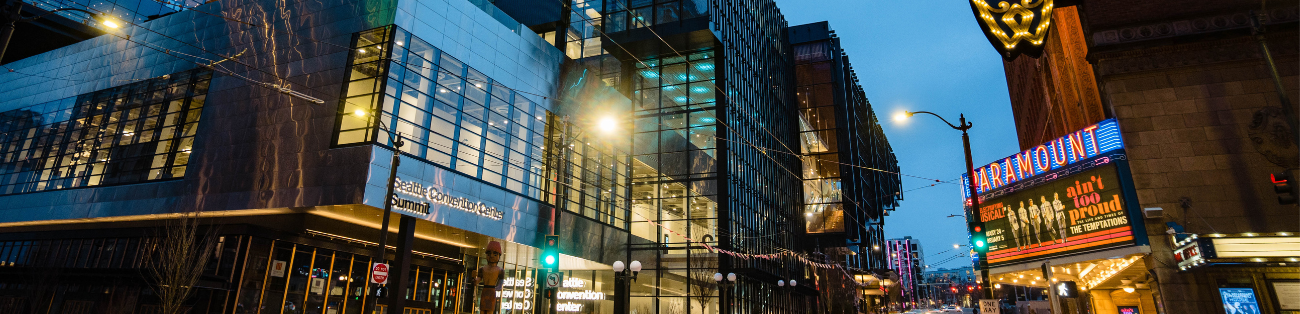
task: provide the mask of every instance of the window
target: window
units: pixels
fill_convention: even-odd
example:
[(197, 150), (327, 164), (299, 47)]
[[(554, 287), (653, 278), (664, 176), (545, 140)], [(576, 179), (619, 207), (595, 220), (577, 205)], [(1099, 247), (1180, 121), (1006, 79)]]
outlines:
[(0, 113), (0, 195), (53, 190), (109, 184), (121, 184), (180, 178), (185, 174), (212, 72), (205, 69), (196, 69), (107, 89), (70, 98), (8, 111)]
[[(364, 144), (390, 144), (388, 129), (401, 135), (405, 143), (401, 150), (406, 154), (530, 197), (542, 198), (540, 180), (528, 180), (524, 177), (541, 177), (540, 158), (545, 156), (540, 136), (531, 135), (545, 132), (547, 111), (526, 96), (495, 81), (421, 39), (395, 26), (388, 26), (357, 33), (354, 43), (348, 79), (339, 108), (334, 145), (341, 146)], [(511, 168), (507, 165), (534, 165), (540, 167)], [(371, 113), (359, 116), (354, 113), (358, 110)]]

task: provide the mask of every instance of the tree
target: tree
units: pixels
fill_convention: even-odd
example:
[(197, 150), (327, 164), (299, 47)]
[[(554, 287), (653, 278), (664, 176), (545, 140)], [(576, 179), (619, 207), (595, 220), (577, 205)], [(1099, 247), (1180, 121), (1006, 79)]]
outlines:
[(690, 295), (699, 305), (701, 310), (700, 313), (709, 313), (708, 310), (710, 304), (716, 301), (714, 295), (718, 290), (718, 285), (713, 276), (718, 268), (717, 261), (717, 253), (711, 253), (704, 249), (692, 249), (690, 254), (689, 289)]
[(178, 218), (167, 222), (158, 240), (159, 244), (154, 248), (155, 258), (148, 268), (156, 281), (153, 290), (160, 300), (160, 307), (163, 314), (180, 314), (185, 312), (184, 303), (192, 294), (195, 286), (205, 269), (216, 244), (215, 228), (205, 228), (202, 233), (198, 212), (182, 212)]

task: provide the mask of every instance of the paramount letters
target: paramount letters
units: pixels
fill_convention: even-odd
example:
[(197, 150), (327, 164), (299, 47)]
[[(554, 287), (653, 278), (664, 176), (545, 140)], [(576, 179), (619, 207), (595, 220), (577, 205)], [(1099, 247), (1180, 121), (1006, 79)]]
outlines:
[[(475, 202), (463, 197), (455, 197), (440, 191), (433, 187), (426, 187), (417, 182), (405, 181), (395, 177), (395, 191), (404, 194), (419, 198), (429, 202), (448, 206), (452, 208), (469, 212), (495, 220), (502, 220), (503, 212), (494, 207), (487, 206), (481, 202)], [(421, 203), (394, 197), (392, 201), (395, 207), (422, 214), (429, 214), (429, 203)]]

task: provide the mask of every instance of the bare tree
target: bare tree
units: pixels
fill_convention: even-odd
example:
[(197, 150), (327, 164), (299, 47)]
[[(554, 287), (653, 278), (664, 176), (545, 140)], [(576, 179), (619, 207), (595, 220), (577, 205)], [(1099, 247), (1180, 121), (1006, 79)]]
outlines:
[(688, 286), (691, 298), (695, 300), (699, 305), (702, 313), (708, 313), (708, 306), (716, 300), (712, 297), (718, 292), (718, 285), (714, 280), (713, 276), (717, 269), (717, 253), (709, 253), (703, 249), (691, 250), (689, 266), (690, 266), (689, 278), (690, 282)]
[(180, 314), (185, 312), (184, 303), (192, 294), (195, 286), (206, 267), (216, 243), (215, 228), (208, 228), (201, 233), (199, 216), (197, 212), (183, 212), (178, 219), (168, 221), (159, 238), (159, 245), (155, 247), (155, 258), (149, 269), (157, 283), (153, 288), (160, 301), (160, 307), (163, 314)]

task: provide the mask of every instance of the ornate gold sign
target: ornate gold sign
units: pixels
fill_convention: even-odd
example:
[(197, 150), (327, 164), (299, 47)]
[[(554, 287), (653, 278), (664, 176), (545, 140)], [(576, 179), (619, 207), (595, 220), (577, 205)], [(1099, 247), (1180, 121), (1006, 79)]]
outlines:
[[(1053, 0), (971, 0), (971, 6), (982, 29), (992, 45), (996, 48), (1005, 59), (1010, 60), (1014, 59), (1021, 54), (1037, 57), (1041, 55), (1044, 41), (1047, 36), (1051, 23), (1051, 17), (1053, 6)], [(996, 2), (991, 6), (989, 2)]]

